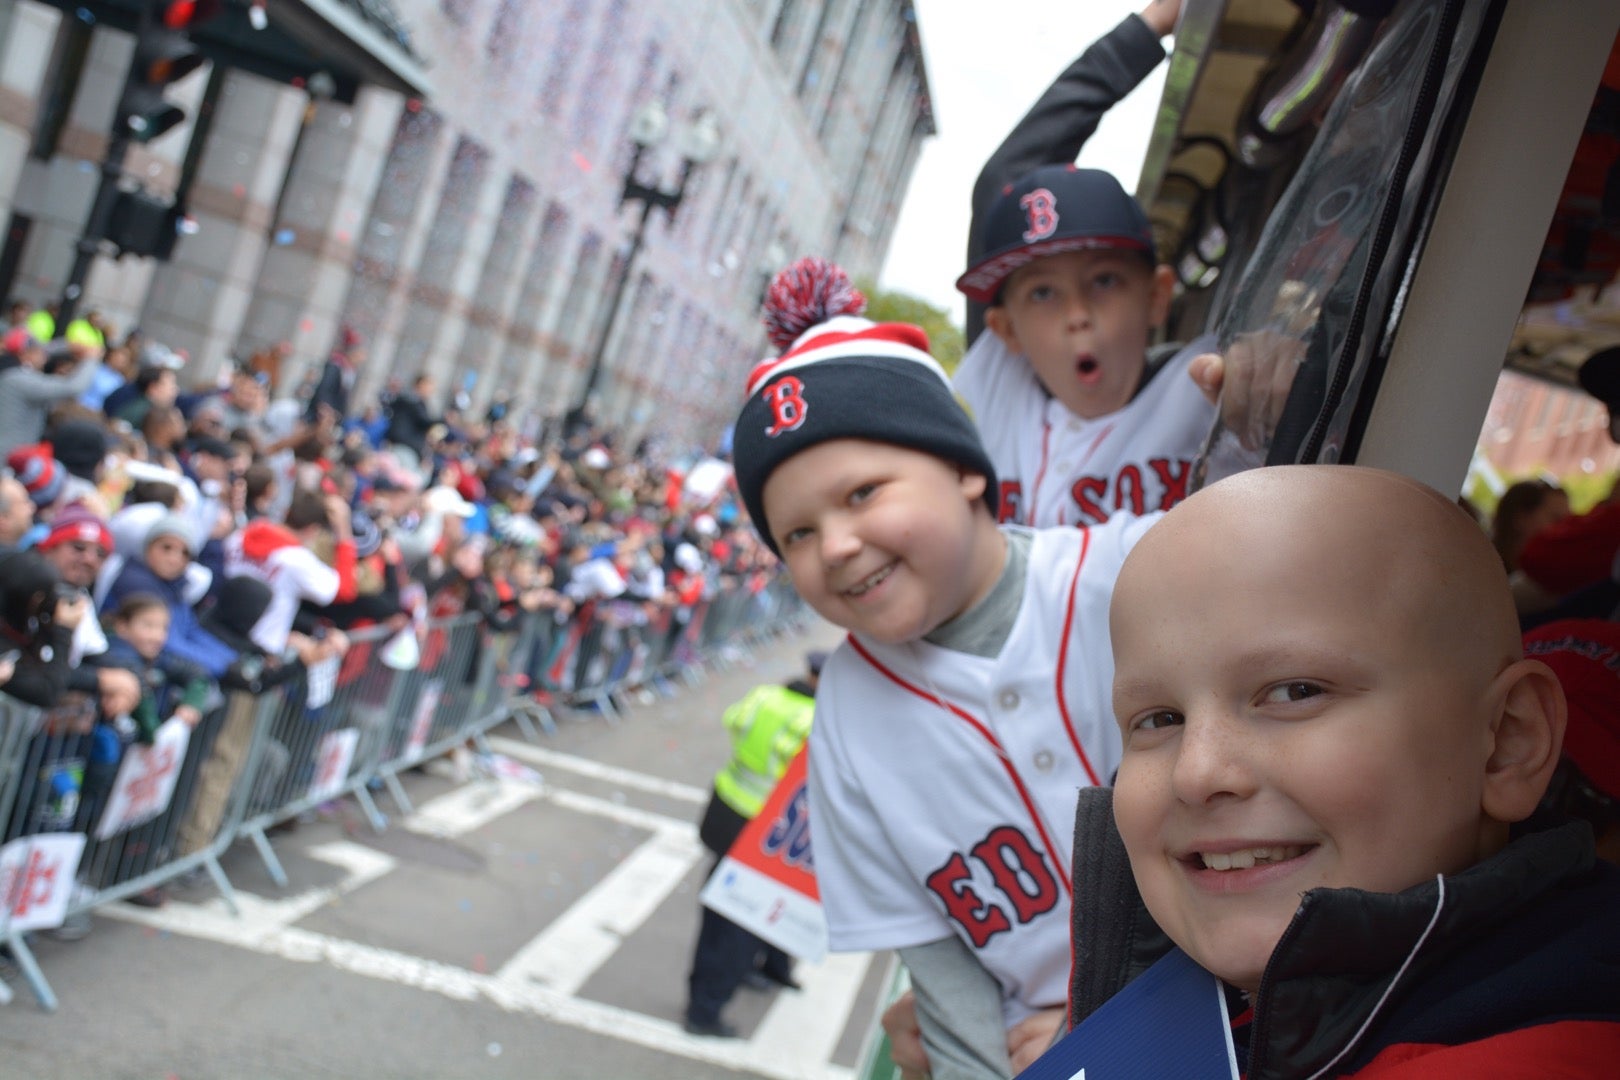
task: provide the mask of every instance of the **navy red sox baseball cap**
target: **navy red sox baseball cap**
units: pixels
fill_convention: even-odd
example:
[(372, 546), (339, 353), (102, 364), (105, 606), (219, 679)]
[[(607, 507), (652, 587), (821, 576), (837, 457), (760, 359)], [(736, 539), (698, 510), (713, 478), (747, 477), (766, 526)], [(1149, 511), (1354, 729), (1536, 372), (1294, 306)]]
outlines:
[(993, 305), (1004, 282), (1014, 271), (1042, 257), (1078, 250), (1119, 249), (1138, 252), (1151, 263), (1156, 261), (1148, 218), (1140, 205), (1110, 173), (1066, 164), (1040, 167), (1004, 189), (988, 211), (982, 225), (984, 255), (959, 278), (955, 286), (971, 300)]

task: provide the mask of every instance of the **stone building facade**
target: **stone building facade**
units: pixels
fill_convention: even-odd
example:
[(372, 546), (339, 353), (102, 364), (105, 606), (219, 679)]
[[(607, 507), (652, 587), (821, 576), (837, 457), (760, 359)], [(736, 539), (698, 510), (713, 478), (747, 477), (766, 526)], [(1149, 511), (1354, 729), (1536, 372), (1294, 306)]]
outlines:
[[(325, 97), (318, 79), (278, 81), (242, 68), (207, 65), (172, 92), (188, 121), (131, 154), (125, 174), (163, 195), (187, 180), (185, 204), (198, 229), (180, 240), (172, 261), (96, 259), (81, 304), (189, 354), (191, 380), (211, 380), (228, 361), (286, 341), (292, 347), (278, 378), (283, 392), (324, 356), (346, 325), (368, 345), (359, 399), (422, 370), (481, 404), (499, 391), (549, 417), (578, 399), (598, 348), (604, 358), (596, 411), (624, 427), (687, 439), (713, 437), (732, 416), (743, 374), (765, 347), (756, 309), (773, 260), (809, 253), (832, 255), (857, 275), (876, 276), (922, 140), (934, 132), (928, 82), (909, 0), (395, 0), (432, 85), (418, 96), (361, 79), (356, 93)], [(0, 289), (35, 303), (60, 294), (89, 208), (133, 37), (36, 0), (0, 0), (0, 221), (7, 222)], [(693, 171), (674, 219), (654, 208), (640, 253), (626, 266), (640, 206), (620, 204), (633, 116), (650, 101), (663, 105), (677, 134), (705, 109), (720, 121), (719, 154)], [(640, 181), (674, 186), (681, 158), (672, 139), (644, 155)], [(268, 0), (271, 23), (300, 0)]]

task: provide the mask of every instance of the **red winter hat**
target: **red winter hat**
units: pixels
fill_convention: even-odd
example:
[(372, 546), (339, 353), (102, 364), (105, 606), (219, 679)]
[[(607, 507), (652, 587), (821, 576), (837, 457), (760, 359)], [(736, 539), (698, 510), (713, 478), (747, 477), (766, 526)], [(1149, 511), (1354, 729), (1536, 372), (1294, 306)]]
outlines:
[(474, 503), (482, 501), (485, 497), (485, 486), (475, 472), (469, 470), (462, 473), (456, 484), (456, 489), (461, 496), (468, 501)]
[(66, 477), (67, 469), (55, 460), (52, 446), (47, 443), (38, 443), (15, 448), (7, 458), (7, 464), (19, 482), (23, 484), (36, 507), (47, 507), (60, 496)]
[(28, 348), (39, 344), (24, 327), (18, 326), (8, 330), (0, 344), (0, 348), (7, 352), (19, 354)]
[(52, 522), (49, 533), (37, 546), (42, 550), (49, 550), (64, 542), (85, 541), (98, 544), (105, 553), (111, 553), (114, 548), (113, 538), (107, 525), (102, 519), (82, 504), (74, 503), (61, 511)]
[(1620, 798), (1620, 623), (1594, 619), (1570, 619), (1546, 624), (1524, 635), (1525, 655), (1550, 665), (1561, 681), (1569, 704), (1569, 717), (1562, 751), (1589, 782), (1609, 797)]

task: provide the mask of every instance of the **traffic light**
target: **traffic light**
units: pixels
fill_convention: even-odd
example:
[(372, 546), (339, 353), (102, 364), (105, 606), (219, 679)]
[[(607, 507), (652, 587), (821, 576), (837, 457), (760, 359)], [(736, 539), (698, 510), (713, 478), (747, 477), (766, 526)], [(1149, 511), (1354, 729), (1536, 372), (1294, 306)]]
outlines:
[(170, 201), (139, 190), (132, 191), (120, 190), (111, 212), (106, 238), (118, 248), (118, 258), (127, 254), (166, 261), (171, 257), (186, 218), (184, 211)]
[(118, 110), (116, 122), (124, 135), (137, 142), (149, 142), (181, 123), (185, 117), (184, 111), (165, 98), (166, 89), (202, 65), (206, 58), (190, 37), (190, 31), (219, 12), (220, 0), (147, 0), (151, 5), (138, 33), (134, 60)]

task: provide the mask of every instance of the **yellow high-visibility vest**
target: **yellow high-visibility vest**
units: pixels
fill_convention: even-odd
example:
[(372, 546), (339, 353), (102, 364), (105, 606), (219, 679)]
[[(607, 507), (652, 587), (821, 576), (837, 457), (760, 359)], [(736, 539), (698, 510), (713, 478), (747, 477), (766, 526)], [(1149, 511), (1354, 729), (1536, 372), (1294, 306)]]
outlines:
[(54, 338), (56, 324), (53, 316), (47, 310), (39, 309), (27, 316), (25, 323), (28, 333), (37, 340), (43, 342), (48, 342)]
[(810, 734), (815, 699), (784, 686), (759, 686), (727, 710), (723, 718), (733, 743), (732, 759), (715, 775), (714, 786), (721, 799), (741, 816), (751, 819), (758, 814), (768, 796)]

